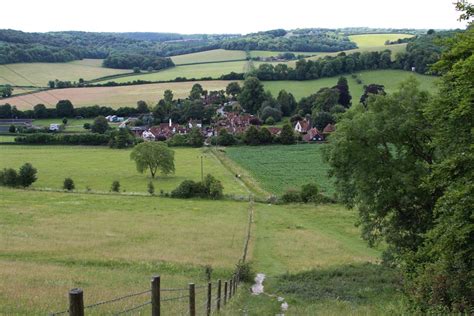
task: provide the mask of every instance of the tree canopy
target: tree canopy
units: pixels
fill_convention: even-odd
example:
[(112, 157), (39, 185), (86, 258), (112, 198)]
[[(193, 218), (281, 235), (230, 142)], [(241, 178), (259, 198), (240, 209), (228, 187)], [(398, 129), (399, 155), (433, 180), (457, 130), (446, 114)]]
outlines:
[(130, 155), (131, 160), (135, 161), (137, 170), (138, 172), (143, 173), (148, 169), (153, 179), (159, 169), (163, 175), (167, 175), (175, 172), (174, 157), (174, 151), (169, 148), (166, 143), (160, 142), (145, 142), (135, 146), (132, 151)]

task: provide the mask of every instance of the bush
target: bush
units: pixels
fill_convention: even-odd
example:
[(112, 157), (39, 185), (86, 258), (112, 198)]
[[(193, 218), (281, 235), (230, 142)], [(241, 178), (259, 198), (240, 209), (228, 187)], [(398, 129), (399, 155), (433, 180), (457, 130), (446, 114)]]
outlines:
[(28, 187), (37, 180), (37, 169), (33, 167), (30, 163), (26, 163), (20, 168), (18, 176), (18, 181), (17, 179), (18, 184), (24, 187)]
[(70, 178), (65, 178), (64, 182), (63, 183), (63, 189), (66, 190), (71, 191), (75, 189), (75, 185), (73, 180)]
[(89, 123), (84, 123), (83, 128), (87, 130), (90, 130), (91, 128), (91, 124)]
[(184, 180), (176, 189), (171, 192), (171, 197), (176, 198), (186, 198), (199, 197), (204, 195), (205, 191), (205, 189), (202, 183), (193, 181), (191, 180)]
[(309, 183), (311, 184), (306, 184), (301, 187), (301, 199), (304, 203), (313, 202), (317, 202), (318, 200), (318, 195), (319, 191), (317, 186), (318, 185), (314, 184)]
[(177, 134), (176, 134), (172, 136), (167, 142), (170, 147), (177, 147), (184, 146), (188, 146), (188, 139), (187, 135)]
[(104, 134), (109, 128), (108, 122), (106, 118), (103, 116), (98, 116), (94, 121), (92, 125), (91, 126), (91, 131), (94, 133)]
[(151, 195), (154, 195), (155, 190), (154, 185), (152, 181), (151, 180), (148, 184), (147, 188), (147, 192)]
[(120, 182), (118, 181), (113, 181), (111, 188), (111, 191), (114, 192), (119, 192), (120, 190)]
[(37, 144), (60, 145), (106, 145), (109, 143), (110, 137), (109, 135), (99, 134), (53, 134), (37, 133), (31, 135), (16, 137), (14, 142), (25, 144)]
[(265, 124), (268, 125), (274, 125), (275, 123), (275, 121), (273, 117), (272, 116), (268, 117), (265, 121)]
[(301, 197), (301, 193), (297, 190), (293, 189), (288, 189), (282, 196), (282, 201), (285, 203), (298, 203), (302, 201)]
[(9, 133), (15, 133), (16, 132), (16, 128), (15, 125), (11, 124), (13, 125), (10, 125), (9, 129)]
[(16, 170), (12, 168), (5, 168), (0, 173), (0, 184), (5, 186), (16, 187), (18, 184), (18, 175)]
[(240, 261), (239, 262), (236, 266), (236, 273), (239, 280), (239, 281), (243, 282), (247, 282), (249, 283), (254, 281), (255, 273), (253, 269), (252, 264), (248, 262), (244, 263)]
[(212, 176), (212, 175), (208, 174), (204, 180), (204, 186), (206, 190), (206, 194), (209, 198), (214, 199), (218, 199), (222, 198), (223, 194), (223, 187), (221, 182)]

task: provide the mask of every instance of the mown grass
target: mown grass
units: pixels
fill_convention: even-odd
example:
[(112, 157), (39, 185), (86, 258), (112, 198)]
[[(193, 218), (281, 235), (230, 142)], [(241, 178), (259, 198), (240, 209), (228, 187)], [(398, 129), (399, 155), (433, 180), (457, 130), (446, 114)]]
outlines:
[[(92, 124), (94, 120), (92, 119), (68, 119), (68, 121), (65, 127), (64, 131), (67, 132), (84, 132), (88, 131), (83, 128), (83, 127), (85, 123), (87, 123)], [(43, 127), (49, 127), (51, 123), (52, 124), (63, 124), (62, 120), (61, 118), (58, 118), (54, 119), (35, 119), (32, 124), (36, 126)], [(109, 123), (109, 125), (113, 126), (118, 124), (115, 124)]]
[(246, 59), (246, 55), (244, 51), (234, 50), (214, 49), (216, 50), (211, 50), (202, 52), (173, 56), (171, 58), (176, 65), (185, 64), (201, 63), (214, 62), (228, 61), (235, 60), (242, 60)]
[(132, 70), (114, 69), (102, 67), (102, 59), (85, 59), (66, 63), (24, 63), (10, 64), (6, 66), (0, 66), (0, 85), (5, 83), (22, 86), (31, 86), (46, 87), (49, 80), (77, 81), (81, 78), (88, 80), (111, 75), (128, 73)]
[(250, 173), (264, 189), (276, 195), (280, 195), (288, 189), (297, 188), (304, 184), (311, 183), (316, 183), (319, 187), (321, 191), (329, 195), (334, 193), (333, 185), (327, 175), (328, 167), (323, 161), (322, 156), (322, 147), (325, 145), (317, 144), (301, 144), (297, 145), (289, 146), (284, 145), (228, 147), (226, 153), (228, 157), (250, 172)]
[[(347, 74), (343, 75), (347, 78), (353, 103), (358, 101), (363, 93), (363, 86), (374, 83), (385, 85), (385, 91), (389, 93), (396, 91), (400, 82), (414, 76), (420, 83), (421, 89), (429, 91), (431, 93), (435, 93), (437, 89), (435, 84), (437, 77), (422, 75), (411, 72), (399, 70), (375, 70), (358, 72), (355, 74), (362, 80), (362, 84), (358, 84), (354, 78)], [(315, 80), (301, 81), (270, 81), (264, 82), (265, 89), (270, 91), (274, 95), (278, 95), (279, 91), (283, 89), (293, 94), (297, 100), (301, 98), (317, 92), (320, 89), (324, 87), (331, 87), (336, 85), (337, 81), (340, 76), (325, 78)]]
[(71, 146), (4, 146), (0, 146), (0, 168), (12, 167), (17, 169), (23, 164), (28, 162), (38, 169), (38, 181), (33, 184), (33, 188), (46, 188), (61, 189), (65, 178), (70, 177), (74, 180), (76, 189), (82, 191), (88, 189), (95, 191), (109, 191), (113, 181), (118, 180), (121, 185), (121, 191), (146, 193), (148, 181), (152, 181), (157, 194), (162, 190), (169, 192), (178, 186), (183, 180), (188, 179), (200, 181), (201, 177), (200, 157), (203, 156), (204, 175), (210, 173), (222, 182), (224, 187), (224, 194), (248, 195), (247, 189), (211, 154), (204, 152), (200, 149), (186, 148), (172, 148), (175, 152), (175, 158), (176, 174), (166, 176), (158, 175), (153, 181), (149, 173), (143, 174), (136, 172), (135, 163), (130, 160), (130, 150), (120, 150), (101, 147)]
[[(151, 275), (161, 274), (163, 288), (175, 287), (186, 288), (188, 282), (205, 283), (204, 265), (211, 265), (214, 270), (213, 278), (228, 278), (241, 255), (247, 224), (247, 203), (213, 201), (165, 199), (154, 197), (104, 196), (99, 195), (25, 191), (0, 188), (0, 294), (0, 314), (45, 314), (51, 311), (64, 310), (67, 306), (67, 290), (76, 287), (84, 288), (86, 304), (148, 289)], [(116, 312), (150, 299), (148, 295), (143, 296), (88, 311), (93, 314)], [(164, 298), (188, 293), (184, 292), (164, 293)], [(162, 308), (167, 315), (171, 311), (176, 311), (177, 307)], [(204, 291), (199, 291), (198, 303), (203, 300)], [(185, 308), (187, 304), (185, 299), (179, 307)]]
[(414, 36), (410, 34), (362, 34), (358, 35), (353, 35), (349, 36), (349, 39), (357, 44), (359, 48), (368, 47), (380, 46), (384, 45), (387, 40), (391, 41), (395, 41), (401, 39), (410, 38)]
[(118, 83), (131, 82), (135, 80), (156, 81), (162, 81), (173, 80), (178, 77), (184, 77), (188, 79), (194, 78), (197, 79), (209, 77), (215, 79), (219, 78), (222, 74), (227, 74), (231, 72), (242, 73), (248, 61), (233, 61), (231, 62), (222, 62), (188, 65), (178, 66), (170, 68), (157, 72), (140, 74), (133, 76), (120, 77), (115, 79), (107, 80), (97, 83), (105, 83), (109, 81), (113, 81)]

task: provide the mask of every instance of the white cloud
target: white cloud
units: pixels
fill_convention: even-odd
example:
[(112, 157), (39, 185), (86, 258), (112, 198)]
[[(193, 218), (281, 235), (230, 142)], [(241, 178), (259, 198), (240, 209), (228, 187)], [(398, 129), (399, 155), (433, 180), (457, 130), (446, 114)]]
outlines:
[(27, 31), (49, 31), (72, 30), (119, 32), (132, 31), (194, 33), (246, 33), (277, 28), (288, 29), (310, 27), (321, 27), (332, 28), (352, 26), (399, 28), (464, 28), (466, 23), (457, 22), (458, 12), (454, 10), (453, 0), (348, 0), (332, 1), (308, 0), (296, 1), (240, 0), (236, 1), (218, 0), (187, 1), (181, 0), (149, 1), (145, 0), (119, 1), (84, 0), (78, 1), (49, 0), (25, 0), (8, 2), (8, 14), (3, 14), (0, 20), (0, 28), (9, 28)]

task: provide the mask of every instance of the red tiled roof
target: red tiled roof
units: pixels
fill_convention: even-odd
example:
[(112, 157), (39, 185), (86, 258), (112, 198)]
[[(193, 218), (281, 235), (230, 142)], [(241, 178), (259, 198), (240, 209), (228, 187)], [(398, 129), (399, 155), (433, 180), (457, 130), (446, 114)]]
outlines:
[(335, 126), (332, 124), (327, 124), (325, 128), (324, 127), (323, 132), (324, 134), (334, 132), (335, 130)]

